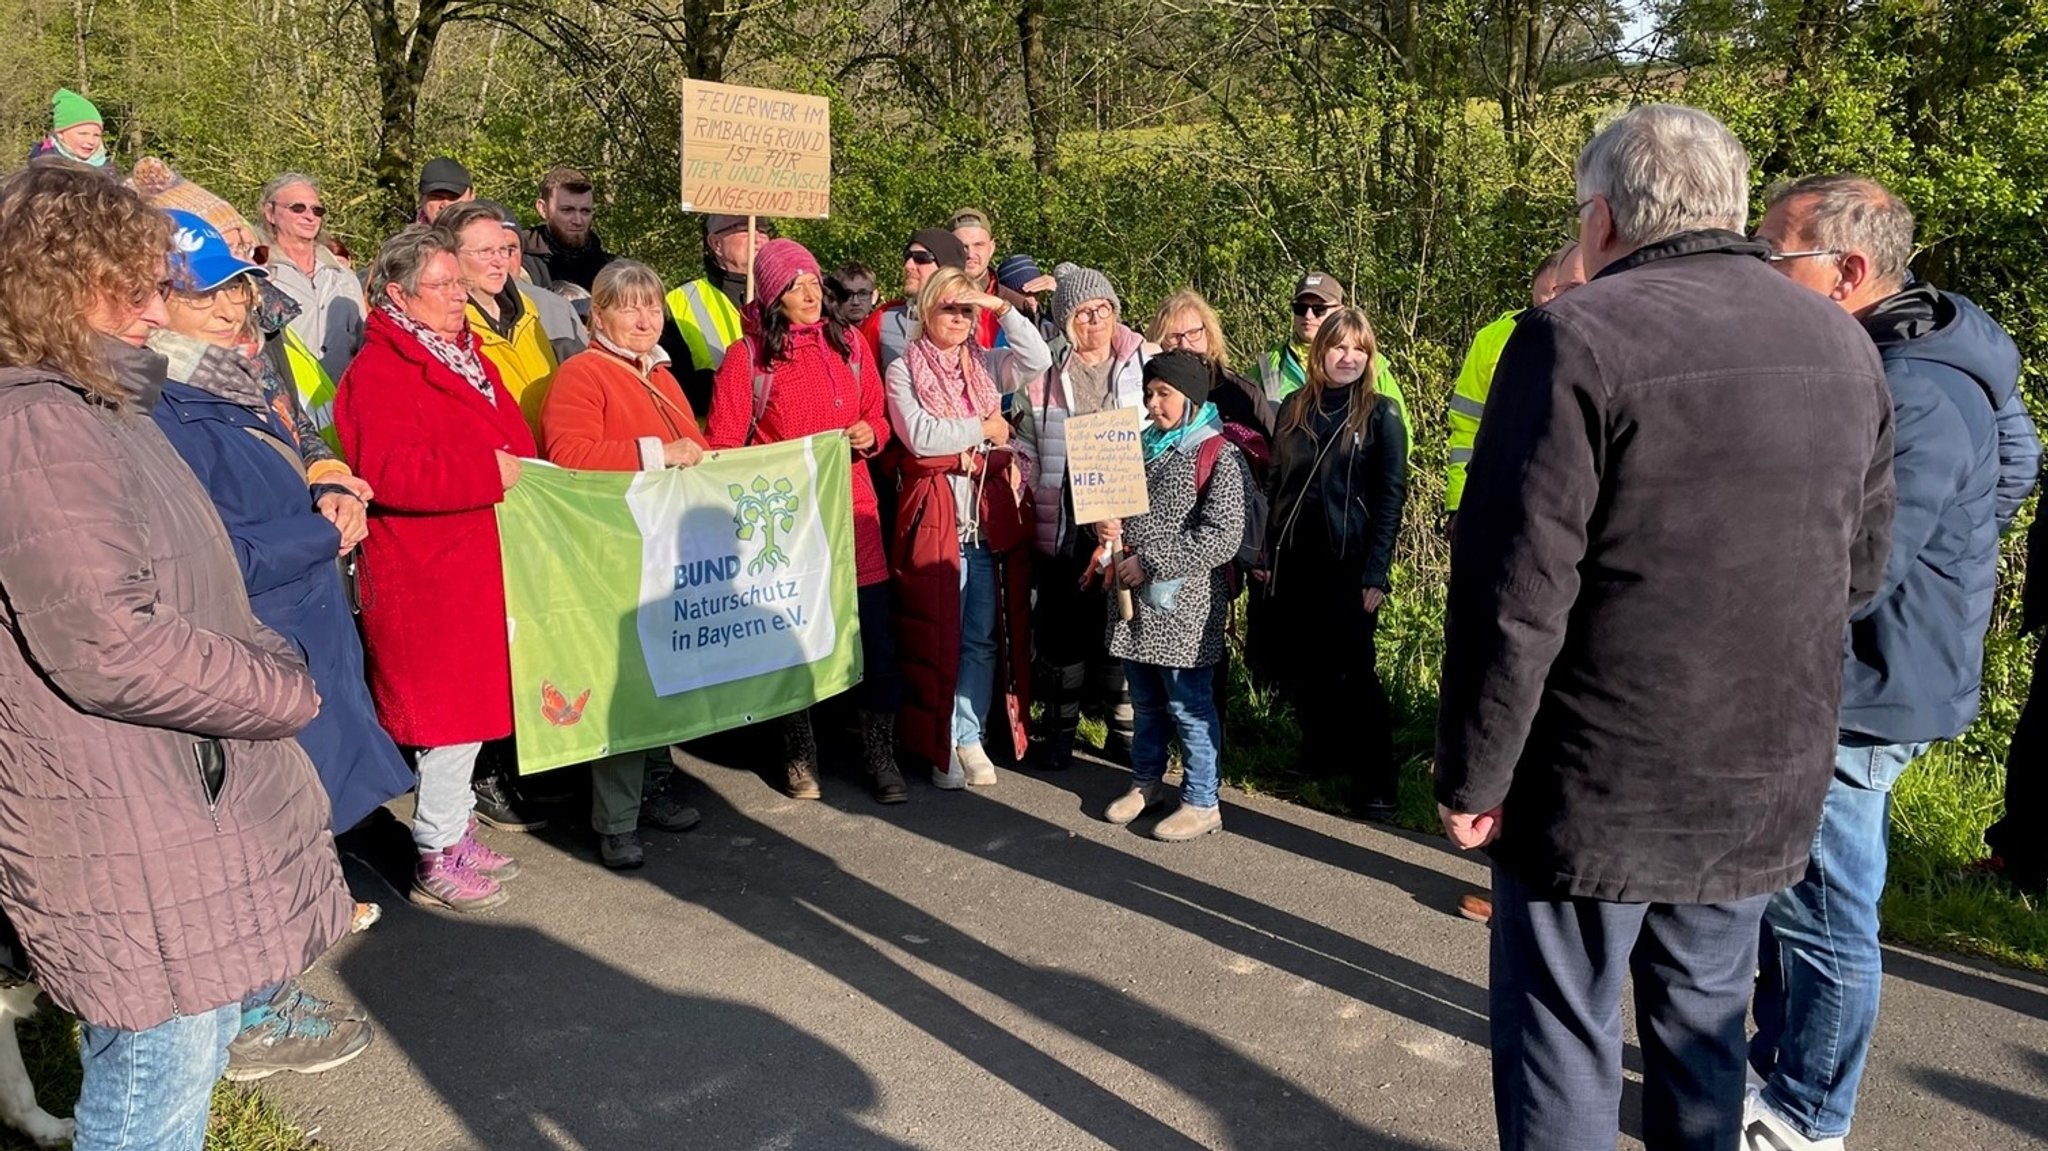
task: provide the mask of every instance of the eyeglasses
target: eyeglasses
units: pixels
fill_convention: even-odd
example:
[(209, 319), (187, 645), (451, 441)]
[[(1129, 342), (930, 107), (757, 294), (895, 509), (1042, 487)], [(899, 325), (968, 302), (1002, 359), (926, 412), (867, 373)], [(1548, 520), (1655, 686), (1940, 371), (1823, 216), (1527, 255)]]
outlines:
[(1803, 258), (1838, 258), (1846, 253), (1836, 249), (1809, 249), (1785, 252), (1773, 251), (1764, 255), (1763, 259), (1768, 263), (1775, 264)]
[(1296, 300), (1292, 306), (1293, 314), (1297, 317), (1321, 317), (1334, 308), (1334, 304)]
[(844, 298), (849, 301), (862, 301), (875, 299), (876, 293), (872, 288), (866, 289), (855, 289), (844, 293)]
[(1205, 336), (1206, 328), (1202, 326), (1197, 326), (1186, 330), (1175, 332), (1170, 331), (1162, 334), (1160, 341), (1162, 346), (1171, 347), (1183, 346), (1198, 336)]
[(478, 248), (468, 248), (458, 249), (461, 253), (481, 260), (500, 259), (510, 260), (518, 257), (522, 248), (517, 244), (507, 244), (500, 247)]
[(1073, 322), (1090, 324), (1106, 322), (1115, 316), (1115, 309), (1105, 303), (1079, 309), (1072, 313)]
[(451, 295), (467, 295), (467, 288), (460, 277), (440, 280), (428, 280), (422, 279), (419, 283), (419, 296), (434, 292), (439, 292)]
[(305, 202), (297, 202), (287, 205), (282, 205), (284, 211), (294, 214), (305, 214), (309, 213), (316, 218), (324, 219), (327, 213), (327, 208), (322, 204), (309, 204)]
[(937, 263), (937, 257), (928, 251), (921, 249), (911, 249), (906, 251), (904, 257), (907, 262), (921, 265), (930, 265)]
[(253, 289), (243, 283), (235, 283), (204, 292), (191, 292), (172, 290), (166, 296), (167, 302), (194, 311), (211, 310), (226, 305), (237, 311), (245, 310), (254, 304), (255, 296)]

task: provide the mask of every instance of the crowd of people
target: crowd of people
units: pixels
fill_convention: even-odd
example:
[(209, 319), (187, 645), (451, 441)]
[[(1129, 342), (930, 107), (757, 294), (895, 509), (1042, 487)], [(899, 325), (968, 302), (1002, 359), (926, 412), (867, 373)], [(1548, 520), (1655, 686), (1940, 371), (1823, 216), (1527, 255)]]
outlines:
[[(995, 785), (1004, 768), (1067, 769), (1085, 710), (1098, 710), (1130, 786), (1098, 815), (1120, 826), (1171, 802), (1149, 834), (1173, 843), (1219, 831), (1223, 701), (1233, 650), (1293, 704), (1304, 771), (1342, 776), (1357, 815), (1391, 818), (1400, 783), (1374, 634), (1393, 582), (1415, 428), (1369, 317), (1326, 271), (1299, 276), (1287, 335), (1243, 374), (1213, 309), (1193, 288), (1170, 294), (1141, 326), (1104, 272), (999, 252), (990, 215), (969, 207), (907, 237), (896, 299), (858, 262), (829, 269), (767, 220), (704, 217), (704, 275), (674, 287), (598, 237), (593, 182), (566, 166), (542, 177), (529, 228), (446, 157), (421, 168), (417, 218), (357, 269), (307, 174), (271, 179), (250, 218), (150, 157), (126, 177), (108, 162), (92, 104), (59, 91), (50, 136), (0, 190), (0, 629), (0, 900), (44, 989), (83, 1021), (79, 1148), (199, 1148), (212, 1081), (338, 1067), (373, 1041), (362, 1011), (313, 996), (294, 977), (379, 910), (346, 893), (336, 839), (390, 800), (413, 791), (414, 902), (464, 914), (502, 905), (519, 865), (478, 833), (543, 825), (505, 750), (513, 723), (497, 507), (531, 460), (605, 472), (692, 468), (712, 452), (841, 432), (853, 456), (851, 511), (865, 677), (853, 694), (866, 785), (879, 804), (904, 803), (918, 774), (942, 791)], [(2012, 341), (1973, 303), (1912, 279), (1913, 214), (1872, 180), (1827, 175), (1780, 185), (1751, 233), (1748, 156), (1727, 129), (1697, 109), (1651, 104), (1622, 114), (1578, 156), (1578, 237), (1535, 270), (1530, 303), (1481, 328), (1449, 394), (1447, 504), (1452, 560), (1435, 782), (1448, 836), (1494, 856), (1494, 891), (1463, 910), (1491, 923), (1495, 1098), (1503, 1148), (1612, 1147), (1620, 1098), (1622, 975), (1635, 976), (1649, 1147), (1786, 1151), (1842, 1145), (1877, 1009), (1877, 926), (1890, 786), (1932, 744), (1974, 718), (2000, 544), (2041, 464)], [(587, 764), (592, 842), (606, 868), (642, 867), (641, 831), (697, 824), (665, 747)], [(1149, 511), (1126, 519), (1079, 523), (1068, 482), (1068, 419), (1124, 408), (1139, 428)], [(802, 712), (777, 722), (771, 776), (791, 798), (820, 799), (820, 724)], [(1992, 832), (2009, 875), (2038, 883), (2027, 835)], [(1164, 784), (1176, 741), (1183, 782)]]

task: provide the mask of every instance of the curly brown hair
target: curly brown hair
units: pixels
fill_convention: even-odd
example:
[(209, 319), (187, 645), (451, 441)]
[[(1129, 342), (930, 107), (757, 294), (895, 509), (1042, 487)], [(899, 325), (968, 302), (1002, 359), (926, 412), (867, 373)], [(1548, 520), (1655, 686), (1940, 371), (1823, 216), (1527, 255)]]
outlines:
[(101, 301), (133, 302), (161, 289), (174, 228), (168, 215), (150, 206), (138, 193), (94, 170), (67, 162), (38, 161), (0, 182), (0, 366), (46, 366), (118, 406), (124, 396), (101, 350), (102, 337), (85, 319)]

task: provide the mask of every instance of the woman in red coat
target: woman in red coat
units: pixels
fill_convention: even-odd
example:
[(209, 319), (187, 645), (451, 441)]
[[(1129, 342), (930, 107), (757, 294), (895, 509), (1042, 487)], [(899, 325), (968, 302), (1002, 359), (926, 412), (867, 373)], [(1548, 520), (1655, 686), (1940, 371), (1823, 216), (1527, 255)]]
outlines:
[[(872, 458), (888, 444), (889, 430), (883, 384), (859, 335), (823, 313), (822, 275), (814, 256), (794, 241), (776, 238), (759, 249), (754, 266), (758, 297), (743, 310), (744, 339), (727, 353), (716, 377), (708, 439), (714, 449), (772, 443), (840, 429), (847, 432), (857, 463)], [(892, 804), (908, 798), (903, 778), (894, 758), (894, 718), (901, 696), (890, 620), (887, 558), (882, 539), (876, 493), (867, 466), (852, 467), (852, 505), (864, 674), (859, 700), (866, 768), (878, 801)], [(820, 799), (817, 749), (810, 718), (806, 711), (784, 721), (785, 791), (795, 799)], [(758, 421), (754, 420), (756, 376), (768, 380), (766, 404)]]
[[(670, 371), (659, 342), (664, 324), (663, 283), (651, 267), (621, 258), (606, 265), (591, 284), (590, 347), (560, 363), (541, 408), (539, 425), (545, 459), (567, 468), (620, 472), (695, 466), (708, 446), (690, 402)], [(651, 753), (636, 751), (613, 754), (591, 765), (592, 825), (600, 838), (600, 858), (605, 866), (618, 871), (643, 866), (645, 854), (636, 829), (643, 824), (671, 831), (685, 830), (700, 821), (697, 811), (680, 803), (671, 792), (673, 765), (667, 747)]]
[(514, 861), (483, 846), (476, 838), (471, 772), (483, 742), (511, 735), (512, 717), (505, 601), (494, 507), (519, 477), (519, 459), (537, 452), (517, 403), (479, 351), (464, 316), (466, 296), (451, 236), (416, 226), (389, 241), (378, 255), (369, 284), (374, 306), (367, 325), (366, 343), (337, 388), (336, 425), (347, 456), (379, 495), (359, 566), (358, 588), (369, 678), (381, 722), (399, 745), (413, 749), (419, 780), (413, 836), (421, 857), (413, 889), (414, 901), (466, 911), (497, 905), (505, 898), (498, 882), (516, 872)]

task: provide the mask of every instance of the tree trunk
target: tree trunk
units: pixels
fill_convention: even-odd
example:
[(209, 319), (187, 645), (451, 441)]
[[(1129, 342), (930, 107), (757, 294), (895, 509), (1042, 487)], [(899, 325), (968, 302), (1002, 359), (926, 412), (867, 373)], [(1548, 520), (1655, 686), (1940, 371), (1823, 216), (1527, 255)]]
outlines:
[(1050, 180), (1057, 171), (1057, 121), (1055, 111), (1050, 105), (1045, 89), (1045, 0), (1025, 0), (1018, 19), (1022, 62), (1022, 78), (1028, 118), (1032, 132), (1034, 165), (1041, 180)]
[(417, 17), (408, 29), (396, 11), (395, 0), (378, 0), (368, 8), (379, 90), (379, 147), (373, 165), (377, 184), (384, 194), (383, 214), (388, 225), (401, 226), (416, 214), (414, 178), (417, 170), (415, 123), (420, 90), (446, 20), (449, 0), (420, 0)]

